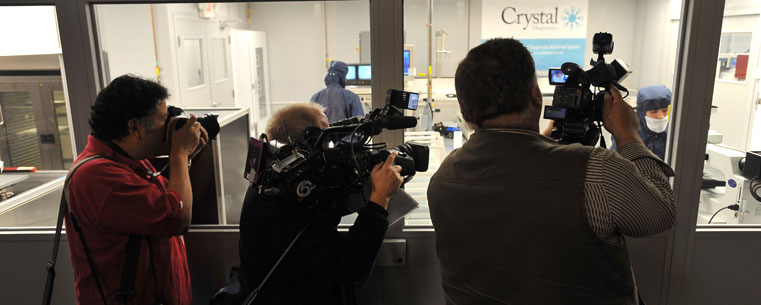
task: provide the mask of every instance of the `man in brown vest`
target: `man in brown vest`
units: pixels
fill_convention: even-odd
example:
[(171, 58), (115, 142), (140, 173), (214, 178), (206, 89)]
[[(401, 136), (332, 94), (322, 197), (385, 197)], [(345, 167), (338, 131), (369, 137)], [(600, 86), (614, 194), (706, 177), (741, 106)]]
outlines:
[(437, 237), (437, 251), (442, 271), (442, 283), (448, 304), (638, 304), (639, 300), (623, 236), (647, 236), (667, 230), (674, 224), (676, 210), (673, 194), (668, 179), (674, 172), (644, 146), (637, 133), (638, 119), (632, 108), (625, 103), (617, 89), (612, 86), (604, 101), (603, 124), (619, 144), (617, 152), (599, 148), (577, 145), (561, 145), (538, 133), (542, 102), (531, 54), (519, 41), (511, 39), (493, 39), (471, 50), (458, 67), (455, 77), (457, 95), (464, 118), (476, 131), (465, 144), (447, 157), (431, 180), (428, 193), (431, 216)]

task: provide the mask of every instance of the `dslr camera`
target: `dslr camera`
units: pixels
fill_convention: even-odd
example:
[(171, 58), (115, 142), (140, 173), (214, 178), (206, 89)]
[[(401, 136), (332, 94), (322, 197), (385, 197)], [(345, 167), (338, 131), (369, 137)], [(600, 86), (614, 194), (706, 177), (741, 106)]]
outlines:
[(340, 196), (350, 196), (364, 193), (372, 168), (377, 164), (385, 161), (392, 151), (399, 152), (393, 163), (402, 167), (401, 174), (404, 178), (404, 183), (410, 181), (416, 172), (428, 170), (429, 148), (425, 145), (409, 142), (390, 148), (384, 143), (370, 143), (371, 138), (385, 130), (411, 128), (417, 126), (417, 118), (403, 115), (403, 109), (416, 110), (418, 102), (418, 94), (404, 91), (389, 89), (386, 96), (386, 104), (384, 108), (377, 108), (365, 116), (358, 116), (335, 122), (325, 129), (314, 127), (307, 129), (305, 141), (292, 143), (279, 147), (271, 145), (264, 134), (258, 139), (250, 139), (249, 152), (244, 177), (258, 187), (260, 193), (275, 195), (283, 193), (299, 200), (301, 208), (310, 208), (318, 204), (321, 199), (336, 199)]
[[(214, 139), (220, 130), (220, 126), (218, 122), (218, 114), (207, 114), (196, 119), (207, 132), (210, 140)], [(168, 127), (171, 120), (176, 120), (175, 126), (175, 130), (179, 130), (188, 121), (189, 117), (184, 114), (184, 110), (178, 107), (172, 106), (167, 106), (167, 115), (166, 124)]]
[[(610, 63), (606, 62), (604, 55), (612, 53), (614, 44), (612, 34), (601, 32), (595, 34), (593, 38), (593, 51), (599, 57), (590, 61), (592, 68), (585, 71), (577, 64), (570, 62), (563, 63), (560, 69), (549, 69), (548, 76), (550, 84), (556, 86), (554, 91), (552, 105), (544, 108), (544, 118), (554, 120), (554, 128), (550, 136), (559, 143), (565, 144), (578, 143), (584, 145), (595, 146), (600, 139), (602, 120), (602, 112), (604, 96), (612, 84), (622, 91), (629, 93), (628, 90), (619, 84), (632, 72), (627, 64), (618, 58)], [(603, 138), (602, 147), (605, 143)]]

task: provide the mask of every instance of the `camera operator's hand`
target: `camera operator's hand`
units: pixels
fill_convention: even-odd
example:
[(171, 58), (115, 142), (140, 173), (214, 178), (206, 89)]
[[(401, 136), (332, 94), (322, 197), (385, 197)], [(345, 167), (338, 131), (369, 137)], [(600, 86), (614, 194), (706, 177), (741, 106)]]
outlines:
[[(200, 144), (205, 144), (206, 139), (202, 138), (202, 133), (205, 133), (201, 125), (197, 120), (196, 116), (191, 114), (187, 122), (179, 129), (171, 133), (171, 146), (170, 155), (175, 154), (183, 155), (187, 157), (191, 156), (196, 151)], [(169, 128), (174, 128), (174, 124), (170, 124)]]
[(551, 134), (554, 129), (554, 120), (550, 120), (549, 123), (541, 133), (543, 135), (547, 137), (551, 137)]
[(619, 149), (630, 143), (643, 143), (637, 132), (639, 125), (639, 118), (633, 110), (631, 106), (624, 101), (619, 91), (615, 86), (611, 86), (608, 93), (604, 95), (603, 116), (603, 122), (605, 129), (609, 131), (613, 136)]
[(391, 194), (399, 189), (403, 180), (400, 174), (402, 168), (398, 165), (394, 165), (394, 160), (398, 154), (397, 152), (392, 152), (385, 161), (385, 162), (377, 164), (372, 170), (371, 175), (373, 189), (370, 200), (376, 203), (385, 209), (387, 207)]

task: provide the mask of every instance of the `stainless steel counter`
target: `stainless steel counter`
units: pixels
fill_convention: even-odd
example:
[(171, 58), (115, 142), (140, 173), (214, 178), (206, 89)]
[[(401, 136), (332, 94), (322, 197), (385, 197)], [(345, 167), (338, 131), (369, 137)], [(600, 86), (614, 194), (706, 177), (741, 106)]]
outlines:
[(15, 189), (16, 195), (4, 201), (0, 202), (0, 227), (54, 226), (55, 226), (60, 200), (61, 193), (66, 171), (40, 171), (35, 173), (13, 174), (0, 174), (0, 178), (8, 178), (8, 180), (16, 180)]
[[(205, 204), (216, 206), (218, 223), (223, 224), (238, 223), (242, 203), (248, 184), (242, 177), (247, 150), (249, 129), (248, 108), (225, 108), (223, 109), (185, 109), (186, 113), (193, 113), (199, 116), (210, 113), (219, 114), (218, 118), (221, 128), (219, 135), (210, 145), (213, 152), (213, 164), (209, 164), (209, 169), (199, 174), (213, 176), (213, 189), (217, 192)], [(16, 195), (0, 203), (0, 227), (7, 231), (16, 228), (23, 230), (30, 227), (54, 227), (56, 223), (63, 184), (67, 171), (41, 171), (34, 173), (0, 173), (0, 189), (4, 185), (15, 184), (14, 191)]]

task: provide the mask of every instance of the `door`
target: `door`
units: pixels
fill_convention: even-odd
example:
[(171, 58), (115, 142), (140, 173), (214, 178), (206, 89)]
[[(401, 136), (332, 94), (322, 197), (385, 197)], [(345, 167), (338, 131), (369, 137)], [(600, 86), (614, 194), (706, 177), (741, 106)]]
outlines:
[(207, 68), (208, 68), (208, 42), (206, 36), (206, 21), (195, 20), (180, 16), (175, 16), (175, 33), (177, 42), (177, 62), (180, 84), (180, 90), (179, 95), (181, 103), (183, 107), (207, 107), (211, 106), (211, 92)]
[(270, 99), (268, 78), (268, 70), (266, 44), (266, 33), (261, 31), (231, 30), (231, 45), (233, 61), (233, 71), (236, 95), (235, 98), (236, 107), (250, 107), (251, 127), (253, 134), (258, 136), (263, 130), (263, 124), (258, 124), (263, 121), (271, 114), (272, 110)]
[(267, 42), (266, 32), (260, 31), (253, 31), (250, 50), (250, 59), (253, 64), (251, 72), (254, 86), (254, 99), (259, 110), (259, 114), (255, 119), (262, 121), (272, 113), (272, 105), (270, 100), (268, 67)]
[(254, 104), (254, 88), (251, 70), (252, 66), (250, 55), (250, 48), (252, 37), (252, 31), (240, 30), (231, 30), (230, 33), (232, 62), (234, 67), (232, 71), (235, 93), (234, 99), (236, 107), (248, 107), (251, 119), (249, 128), (252, 130), (254, 135), (258, 137), (257, 128), (258, 112)]
[(233, 89), (234, 85), (231, 69), (231, 38), (228, 31), (220, 29), (219, 23), (207, 23), (207, 28), (209, 63), (209, 72), (211, 95), (211, 107), (231, 107), (235, 106), (235, 102)]
[[(0, 160), (4, 161), (4, 166), (34, 166), (42, 170), (64, 169), (71, 164), (73, 153), (71, 149), (71, 139), (68, 133), (68, 123), (61, 82), (52, 83), (38, 82), (24, 82), (22, 83), (0, 83), (0, 111), (3, 119), (0, 125)], [(68, 149), (65, 158), (62, 147)], [(62, 130), (66, 136), (61, 138)], [(64, 164), (64, 158), (69, 162)]]

